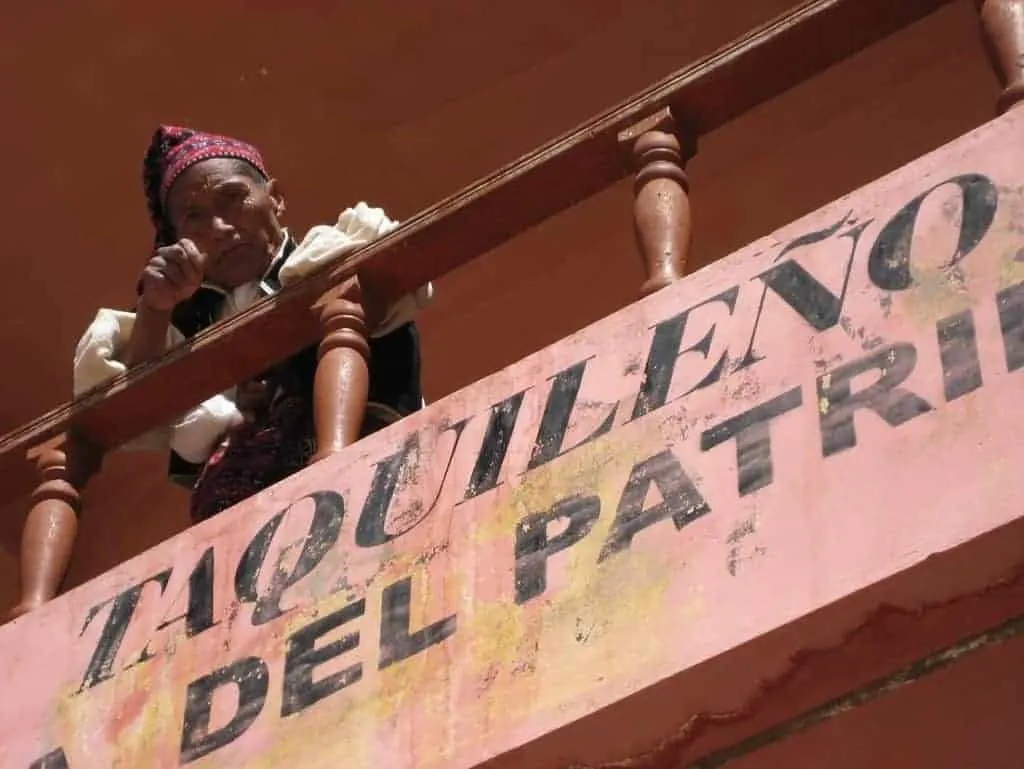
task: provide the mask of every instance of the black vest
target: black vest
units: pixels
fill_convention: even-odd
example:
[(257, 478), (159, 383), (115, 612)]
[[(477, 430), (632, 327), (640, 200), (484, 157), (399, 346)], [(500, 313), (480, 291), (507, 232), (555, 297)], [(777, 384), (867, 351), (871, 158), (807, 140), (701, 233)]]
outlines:
[[(420, 350), (418, 333), (414, 323), (408, 323), (383, 336), (370, 339), (369, 386), (369, 402), (380, 404), (404, 416), (419, 410), (423, 403), (420, 372)], [(172, 314), (172, 324), (187, 340), (215, 323), (225, 298), (224, 294), (215, 289), (203, 287), (189, 299), (176, 306)], [(317, 344), (313, 344), (276, 365), (274, 371), (286, 370), (289, 375), (297, 378), (299, 387), (312, 399), (314, 378), (317, 364)], [(169, 476), (171, 480), (191, 488), (203, 466), (190, 463), (172, 451), (169, 463)], [(278, 259), (261, 283), (261, 296), (267, 296), (280, 290), (279, 273), (287, 257), (297, 245), (289, 239), (282, 258)]]

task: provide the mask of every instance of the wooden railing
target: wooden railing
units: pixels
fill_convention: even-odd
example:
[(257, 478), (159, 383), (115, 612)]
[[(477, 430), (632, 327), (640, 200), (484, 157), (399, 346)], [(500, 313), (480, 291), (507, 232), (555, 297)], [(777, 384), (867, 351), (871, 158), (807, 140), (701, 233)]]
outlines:
[[(198, 335), (194, 340), (46, 414), (0, 439), (0, 495), (8, 499), (29, 491), (27, 463), (35, 461), (43, 480), (34, 493), (22, 550), (24, 581), (22, 611), (55, 595), (69, 558), (83, 485), (100, 466), (103, 454), (168, 421), (203, 399), (249, 377), (343, 326), (350, 336), (366, 333), (331, 310), (335, 290), (355, 275), (383, 296), (397, 296), (440, 276), (634, 172), (636, 176), (634, 215), (639, 248), (648, 272), (641, 294), (658, 290), (683, 275), (689, 245), (690, 215), (685, 163), (695, 150), (697, 138), (870, 44), (934, 11), (948, 0), (810, 0), (711, 55), (671, 75), (618, 106), (424, 212), (338, 266), (328, 268)], [(1006, 110), (1024, 96), (1024, 0), (977, 0), (986, 40), (1005, 88), (999, 107)]]

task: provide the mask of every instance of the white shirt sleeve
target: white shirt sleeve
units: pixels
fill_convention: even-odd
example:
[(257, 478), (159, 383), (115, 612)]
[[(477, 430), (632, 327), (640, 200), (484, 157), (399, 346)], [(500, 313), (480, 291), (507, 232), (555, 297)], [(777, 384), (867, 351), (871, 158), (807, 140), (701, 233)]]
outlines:
[[(279, 275), (282, 287), (293, 283), (325, 265), (337, 262), (344, 262), (344, 258), (373, 241), (393, 231), (399, 226), (399, 222), (390, 219), (382, 208), (374, 208), (361, 201), (356, 206), (342, 211), (335, 226), (320, 225), (313, 227), (288, 258), (282, 267)], [(372, 332), (372, 336), (382, 336), (411, 321), (419, 311), (433, 301), (434, 287), (429, 282), (417, 290), (400, 298), (388, 307), (383, 320)]]
[[(212, 397), (189, 411), (166, 427), (156, 429), (124, 445), (125, 450), (140, 450), (161, 451), (170, 448), (187, 461), (199, 464), (209, 458), (221, 436), (231, 427), (242, 422), (242, 417), (232, 400), (233, 390)], [(75, 398), (125, 372), (127, 368), (120, 357), (133, 331), (135, 320), (135, 313), (104, 308), (100, 310), (81, 338), (76, 346), (73, 368), (73, 393)], [(165, 350), (183, 342), (183, 336), (173, 326), (168, 329)]]

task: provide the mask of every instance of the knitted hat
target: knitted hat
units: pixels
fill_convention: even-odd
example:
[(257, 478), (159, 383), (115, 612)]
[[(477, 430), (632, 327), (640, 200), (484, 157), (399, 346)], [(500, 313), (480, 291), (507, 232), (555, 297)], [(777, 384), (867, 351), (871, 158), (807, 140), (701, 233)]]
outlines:
[(144, 160), (143, 181), (151, 219), (156, 230), (156, 246), (169, 244), (174, 239), (173, 228), (167, 218), (166, 211), (167, 194), (178, 177), (191, 166), (201, 161), (214, 158), (232, 158), (242, 160), (250, 164), (265, 177), (269, 178), (262, 156), (254, 146), (237, 139), (174, 126), (160, 126), (154, 133)]

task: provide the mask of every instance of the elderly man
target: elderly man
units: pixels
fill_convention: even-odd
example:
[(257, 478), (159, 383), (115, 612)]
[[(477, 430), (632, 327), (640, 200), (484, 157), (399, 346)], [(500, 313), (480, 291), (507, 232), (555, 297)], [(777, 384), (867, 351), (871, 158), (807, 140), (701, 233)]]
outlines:
[[(139, 279), (135, 313), (101, 310), (76, 349), (74, 378), (76, 395), (131, 367), (160, 356), (170, 346), (272, 294), (326, 262), (338, 258), (398, 226), (380, 211), (361, 204), (342, 213), (336, 225), (315, 227), (297, 244), (282, 222), (287, 205), (280, 185), (269, 173), (258, 149), (237, 139), (176, 127), (161, 127), (155, 132), (144, 162), (144, 187), (157, 244)], [(418, 335), (411, 317), (432, 297), (430, 284), (383, 309), (369, 341), (369, 364), (364, 353), (350, 349), (337, 371), (343, 382), (338, 403), (326, 404), (337, 427), (336, 445), (318, 447), (313, 415), (313, 395), (318, 359), (316, 346), (304, 349), (253, 380), (207, 400), (166, 428), (136, 441), (136, 447), (170, 449), (170, 478), (191, 488), (191, 516), (194, 522), (204, 520), (296, 472), (307, 464), (422, 407)], [(73, 522), (65, 532), (54, 532), (52, 522), (34, 521), (32, 511), (23, 544), (23, 597), (14, 614), (26, 612), (55, 594), (66, 570), (70, 547), (54, 547), (50, 544), (75, 537)]]
[[(158, 247), (141, 275), (135, 325), (123, 352), (123, 364), (131, 366), (162, 354), (169, 325), (185, 338), (273, 292), (307, 266), (316, 266), (325, 228), (317, 228), (298, 246), (282, 225), (286, 204), (279, 183), (268, 174), (262, 157), (254, 147), (238, 140), (185, 129), (162, 127), (155, 133), (144, 163), (145, 189)], [(210, 404), (200, 416), (213, 414), (208, 431), (192, 425), (188, 433), (179, 426), (177, 440), (172, 439), (171, 474), (176, 480), (193, 485), (192, 516), (198, 522), (303, 468), (315, 453), (311, 398), (317, 359), (315, 346), (288, 359), (256, 381), (242, 384), (235, 395), (236, 412), (225, 397)], [(345, 392), (340, 408), (364, 435), (422, 407), (416, 327), (400, 312), (392, 314), (370, 342), (368, 393)], [(342, 215), (342, 233), (370, 225), (372, 237), (394, 226), (382, 213), (361, 206)], [(229, 428), (228, 437), (214, 449), (210, 438), (221, 439), (222, 426)], [(415, 307), (430, 295), (426, 290), (404, 308)]]

